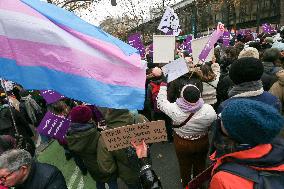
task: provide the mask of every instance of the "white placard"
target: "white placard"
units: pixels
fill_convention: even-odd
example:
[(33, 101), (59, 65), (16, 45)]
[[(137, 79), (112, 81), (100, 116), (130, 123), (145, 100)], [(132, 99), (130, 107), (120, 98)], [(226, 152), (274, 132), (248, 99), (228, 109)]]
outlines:
[[(207, 36), (195, 39), (193, 39), (191, 43), (192, 45), (192, 53), (193, 59), (195, 64), (197, 64), (199, 60), (199, 58), (198, 58), (204, 47), (208, 41), (211, 36), (212, 35), (209, 35)], [(205, 62), (210, 61), (211, 61), (214, 54), (214, 49), (212, 49), (209, 54), (205, 61)]]
[(178, 59), (171, 62), (171, 63), (164, 66), (162, 68), (164, 75), (168, 75), (168, 79), (167, 81), (168, 83), (174, 80), (187, 73), (188, 73), (188, 70), (187, 65), (184, 58), (180, 58)]
[(169, 62), (174, 60), (175, 50), (175, 36), (167, 35), (153, 35), (153, 63), (169, 63)]

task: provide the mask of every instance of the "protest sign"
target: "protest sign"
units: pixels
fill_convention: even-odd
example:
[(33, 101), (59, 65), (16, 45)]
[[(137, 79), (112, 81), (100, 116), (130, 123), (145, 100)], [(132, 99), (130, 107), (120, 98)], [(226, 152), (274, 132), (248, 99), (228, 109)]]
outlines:
[(220, 37), (221, 36), (223, 35), (224, 31), (224, 26), (223, 24), (219, 22), (217, 28), (218, 29), (214, 31), (206, 44), (201, 52), (199, 56), (199, 60), (203, 62), (205, 62), (205, 61), (208, 56), (210, 52), (214, 47), (214, 45)]
[(178, 36), (181, 31), (179, 21), (179, 19), (177, 15), (172, 8), (168, 7), (167, 8), (164, 14), (158, 27), (159, 30), (164, 32), (165, 34), (170, 35)]
[(61, 117), (50, 112), (47, 112), (41, 122), (37, 129), (38, 132), (43, 135), (60, 140), (63, 140), (66, 134), (71, 122), (71, 120)]
[(52, 90), (40, 90), (40, 93), (42, 97), (46, 100), (47, 104), (50, 104), (58, 101), (63, 98), (64, 98), (64, 96)]
[(175, 50), (175, 36), (163, 35), (154, 35), (153, 38), (153, 63), (169, 63), (169, 62), (174, 60)]
[[(198, 57), (200, 53), (203, 49), (205, 45), (211, 36), (209, 35), (204, 37), (193, 39), (191, 43), (192, 43), (192, 56), (195, 64), (196, 63), (198, 62)], [(209, 53), (209, 54), (205, 60), (206, 61), (210, 61), (212, 57), (214, 52), (213, 53), (213, 49), (211, 49)]]
[(230, 32), (227, 31), (223, 33), (223, 45), (226, 47), (228, 47), (230, 43)]
[(122, 149), (131, 146), (131, 141), (134, 141), (137, 145), (137, 143), (141, 143), (144, 139), (146, 143), (154, 143), (163, 141), (167, 141), (167, 135), (164, 121), (154, 121), (152, 122), (148, 122), (131, 125), (121, 127), (113, 129), (107, 130), (101, 132), (101, 135), (107, 147), (108, 151), (112, 151)]
[(189, 51), (189, 53), (192, 53), (192, 49), (191, 45), (192, 37), (191, 35), (188, 35), (185, 41), (180, 45), (180, 49)]
[(133, 33), (135, 34), (131, 34), (128, 38), (128, 42), (132, 47), (136, 48), (139, 52), (141, 57), (144, 58), (145, 56), (145, 48), (143, 43), (141, 39), (141, 34), (139, 33)]
[(167, 81), (168, 83), (178, 78), (187, 73), (188, 73), (188, 69), (184, 58), (180, 58), (176, 60), (175, 60), (168, 64), (162, 67), (163, 73), (166, 75), (168, 75)]

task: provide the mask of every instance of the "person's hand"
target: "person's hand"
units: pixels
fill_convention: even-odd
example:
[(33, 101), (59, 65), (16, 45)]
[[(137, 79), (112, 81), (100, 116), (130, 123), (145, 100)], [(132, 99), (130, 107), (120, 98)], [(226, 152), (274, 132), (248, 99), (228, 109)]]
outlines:
[(132, 141), (131, 142), (132, 146), (136, 149), (136, 153), (139, 159), (144, 158), (148, 157), (147, 156), (147, 146), (144, 140), (143, 141), (141, 144), (138, 145), (134, 143), (136, 142)]

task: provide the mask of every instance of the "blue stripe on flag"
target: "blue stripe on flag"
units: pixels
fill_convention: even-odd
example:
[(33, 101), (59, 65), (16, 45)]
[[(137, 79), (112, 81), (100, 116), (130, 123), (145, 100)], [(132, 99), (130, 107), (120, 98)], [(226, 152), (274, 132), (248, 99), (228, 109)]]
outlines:
[(58, 7), (52, 4), (46, 3), (39, 0), (20, 0), (31, 7), (49, 19), (57, 24), (66, 26), (84, 34), (88, 35), (93, 37), (113, 44), (117, 46), (127, 55), (131, 55), (135, 53), (139, 54), (138, 50), (134, 48), (126, 43), (112, 36), (105, 32), (100, 28), (96, 26), (90, 24), (81, 19), (73, 13), (70, 12), (64, 9)]
[(49, 89), (54, 90), (70, 98), (78, 100), (92, 104), (102, 107), (109, 107), (119, 109), (128, 109), (132, 110), (139, 109), (143, 109), (144, 103), (145, 93), (144, 89), (135, 88), (131, 87), (106, 84), (93, 79), (87, 78), (82, 77), (53, 70), (44, 67), (28, 66), (21, 66), (17, 65), (15, 60), (3, 58), (0, 58), (0, 76), (8, 80), (10, 80), (20, 84), (27, 89), (35, 89), (40, 90)]

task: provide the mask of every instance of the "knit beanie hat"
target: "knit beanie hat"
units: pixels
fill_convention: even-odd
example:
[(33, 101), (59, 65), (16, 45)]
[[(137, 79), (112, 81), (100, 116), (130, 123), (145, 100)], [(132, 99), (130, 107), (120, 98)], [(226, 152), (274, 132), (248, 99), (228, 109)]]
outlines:
[(244, 48), (240, 53), (238, 57), (238, 59), (245, 57), (252, 57), (258, 59), (259, 59), (259, 53), (257, 49), (252, 47), (246, 47), (248, 48)]
[(201, 96), (199, 89), (195, 86), (190, 84), (185, 86), (182, 89), (181, 93), (181, 97), (185, 99), (188, 102), (192, 103), (196, 103), (199, 99)]
[(249, 144), (255, 146), (259, 144), (264, 144), (269, 143), (279, 134), (281, 129), (284, 125), (284, 119), (276, 109), (269, 105), (263, 103), (259, 101), (244, 99), (236, 99), (229, 102), (222, 112), (221, 115), (222, 122), (225, 129), (230, 137), (240, 143), (245, 144)]
[(77, 106), (72, 109), (70, 113), (72, 123), (83, 123), (81, 124), (87, 123), (92, 119), (93, 115), (92, 111), (88, 106), (80, 105), (81, 106)]
[(235, 84), (240, 84), (246, 82), (261, 80), (260, 79), (263, 73), (264, 69), (262, 62), (258, 59), (251, 57), (245, 57), (239, 59), (235, 62), (231, 64), (229, 72), (229, 76), (230, 78), (234, 83)]

